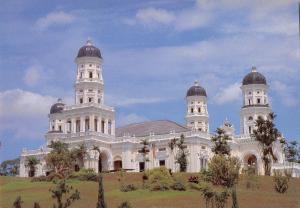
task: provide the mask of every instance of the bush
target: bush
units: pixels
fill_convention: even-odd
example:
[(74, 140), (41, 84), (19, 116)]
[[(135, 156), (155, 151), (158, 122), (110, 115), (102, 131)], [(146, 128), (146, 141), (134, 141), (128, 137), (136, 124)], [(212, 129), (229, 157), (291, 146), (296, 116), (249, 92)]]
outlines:
[(158, 167), (160, 168), (155, 168), (146, 172), (146, 174), (148, 178), (146, 186), (148, 188), (152, 191), (162, 191), (169, 190), (171, 187), (174, 181), (167, 168), (163, 167)]
[(197, 185), (199, 182), (199, 177), (197, 176), (190, 176), (188, 180), (188, 182), (192, 183), (196, 183)]
[(132, 191), (137, 190), (137, 187), (133, 184), (129, 184), (125, 185), (121, 185), (120, 190), (120, 191), (124, 192), (128, 192)]
[(61, 175), (53, 172), (54, 173), (51, 173), (47, 176), (43, 176), (33, 177), (31, 180), (31, 182), (48, 182), (61, 179), (65, 178)]
[(131, 208), (131, 206), (129, 202), (125, 201), (126, 202), (122, 202), (118, 207), (119, 208)]
[(185, 191), (186, 189), (186, 180), (183, 176), (182, 174), (176, 174), (174, 177), (174, 182), (171, 187), (174, 190), (181, 191)]
[(83, 181), (98, 181), (98, 177), (96, 173), (91, 169), (81, 169), (81, 170), (77, 172), (73, 172), (69, 177), (69, 179), (77, 179)]
[(275, 190), (279, 193), (285, 193), (288, 189), (288, 183), (291, 176), (289, 173), (285, 172), (284, 174), (280, 171), (274, 171), (274, 180), (275, 184), (274, 186)]

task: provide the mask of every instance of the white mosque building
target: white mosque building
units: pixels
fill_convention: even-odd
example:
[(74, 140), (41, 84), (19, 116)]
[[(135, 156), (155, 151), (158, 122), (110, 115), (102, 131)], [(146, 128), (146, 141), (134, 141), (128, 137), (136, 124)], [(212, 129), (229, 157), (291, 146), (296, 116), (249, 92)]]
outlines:
[[(168, 145), (171, 139), (178, 138), (183, 134), (186, 142), (186, 147), (189, 153), (187, 172), (198, 172), (207, 167), (208, 160), (213, 156), (211, 139), (212, 135), (209, 128), (209, 117), (206, 90), (196, 82), (188, 90), (186, 96), (186, 124), (182, 125), (168, 120), (148, 121), (140, 123), (133, 123), (116, 129), (115, 120), (115, 111), (113, 107), (105, 105), (104, 98), (104, 84), (102, 74), (102, 57), (99, 49), (92, 45), (91, 41), (87, 41), (86, 45), (81, 47), (75, 60), (77, 67), (77, 72), (75, 86), (75, 103), (71, 105), (66, 105), (60, 100), (51, 107), (49, 115), (49, 129), (45, 136), (47, 146), (54, 140), (69, 144), (70, 149), (83, 143), (87, 147), (88, 153), (84, 162), (84, 167), (93, 169), (97, 172), (117, 170), (121, 168), (136, 172), (161, 166), (165, 166), (173, 171), (179, 171), (179, 165), (175, 163), (175, 152), (171, 151)], [(233, 125), (227, 121), (221, 126), (232, 139), (230, 143), (232, 154), (241, 160), (243, 167), (254, 165), (259, 174), (264, 174), (259, 145), (250, 135), (255, 127), (255, 120), (261, 115), (264, 119), (272, 111), (268, 100), (268, 87), (266, 78), (253, 67), (251, 72), (244, 77), (241, 86), (243, 101), (240, 112), (240, 135), (236, 135)], [(29, 170), (25, 164), (28, 156), (36, 156), (40, 161), (36, 168), (35, 176), (45, 175), (49, 172), (44, 159), (45, 155), (51, 151), (47, 147), (36, 150), (23, 150), (21, 154), (20, 177), (29, 177)], [(281, 145), (278, 141), (274, 148), (278, 161), (273, 164), (273, 168), (281, 169), (286, 166)], [(142, 139), (148, 139), (149, 145), (148, 162), (144, 163), (140, 150)], [(101, 154), (93, 150), (93, 146), (99, 146)]]

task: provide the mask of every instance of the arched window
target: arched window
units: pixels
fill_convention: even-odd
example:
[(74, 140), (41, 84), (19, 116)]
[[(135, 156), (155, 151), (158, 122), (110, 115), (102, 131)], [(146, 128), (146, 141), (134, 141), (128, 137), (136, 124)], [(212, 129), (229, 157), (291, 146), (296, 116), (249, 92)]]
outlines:
[(89, 72), (89, 78), (93, 78), (93, 73), (91, 72)]
[(195, 112), (194, 111), (193, 107), (192, 109), (191, 107), (191, 113)]
[(249, 116), (248, 120), (251, 121), (253, 120), (253, 117), (251, 116)]
[(198, 113), (201, 113), (201, 108), (199, 107), (198, 109)]

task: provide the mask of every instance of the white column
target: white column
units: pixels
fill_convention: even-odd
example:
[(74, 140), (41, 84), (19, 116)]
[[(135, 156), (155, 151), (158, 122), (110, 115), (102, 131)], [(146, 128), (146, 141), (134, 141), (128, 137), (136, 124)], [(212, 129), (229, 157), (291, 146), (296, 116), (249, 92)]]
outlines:
[(89, 123), (90, 127), (90, 131), (94, 131), (95, 130), (94, 127), (94, 122), (95, 116), (92, 114), (90, 117), (90, 122)]
[(80, 132), (85, 132), (85, 117), (80, 117)]
[(108, 119), (105, 119), (105, 124), (104, 133), (107, 134), (108, 134)]
[(101, 126), (101, 119), (99, 116), (97, 119), (97, 132), (101, 132), (101, 128), (100, 130)]
[(71, 132), (74, 133), (76, 132), (76, 120), (77, 119), (73, 118), (71, 120)]
[(111, 123), (111, 134), (114, 135), (115, 135), (115, 120), (112, 120)]

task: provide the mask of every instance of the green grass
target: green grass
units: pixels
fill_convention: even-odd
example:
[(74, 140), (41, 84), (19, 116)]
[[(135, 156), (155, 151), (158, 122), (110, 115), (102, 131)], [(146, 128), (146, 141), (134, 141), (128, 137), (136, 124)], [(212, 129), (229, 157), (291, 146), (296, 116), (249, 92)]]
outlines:
[[(204, 207), (204, 202), (199, 192), (189, 189), (183, 192), (177, 191), (152, 192), (147, 190), (141, 189), (131, 192), (124, 193), (119, 190), (119, 183), (117, 179), (117, 174), (108, 174), (104, 176), (104, 183), (105, 197), (108, 208), (116, 208), (123, 201), (127, 200), (136, 208), (187, 208), (197, 208)], [(285, 194), (279, 194), (274, 191), (272, 177), (259, 177), (259, 182), (260, 188), (257, 190), (246, 189), (245, 181), (242, 178), (238, 187), (238, 200), (241, 208), (295, 208), (300, 207), (300, 179), (291, 179), (290, 184), (289, 191)], [(0, 208), (7, 208), (12, 207), (13, 202), (19, 194), (24, 202), (23, 208), (32, 208), (35, 201), (39, 202), (42, 208), (52, 207), (53, 201), (50, 195), (49, 189), (54, 186), (52, 182), (32, 182), (28, 179), (13, 177), (0, 177)], [(82, 207), (87, 208), (95, 207), (97, 198), (98, 184), (95, 182), (87, 182), (71, 180), (67, 183), (80, 191), (81, 200), (74, 203), (71, 207), (76, 208)], [(140, 174), (126, 174), (126, 182), (141, 186), (142, 180)], [(231, 207), (230, 200), (227, 207)]]

